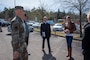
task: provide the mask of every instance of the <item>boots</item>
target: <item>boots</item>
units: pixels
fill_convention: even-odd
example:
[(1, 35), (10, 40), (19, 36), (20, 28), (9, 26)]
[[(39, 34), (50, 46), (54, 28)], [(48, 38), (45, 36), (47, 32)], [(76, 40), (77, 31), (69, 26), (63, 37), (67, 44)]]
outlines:
[(68, 57), (68, 60), (71, 60), (72, 54), (72, 48), (68, 47), (68, 55), (65, 57)]

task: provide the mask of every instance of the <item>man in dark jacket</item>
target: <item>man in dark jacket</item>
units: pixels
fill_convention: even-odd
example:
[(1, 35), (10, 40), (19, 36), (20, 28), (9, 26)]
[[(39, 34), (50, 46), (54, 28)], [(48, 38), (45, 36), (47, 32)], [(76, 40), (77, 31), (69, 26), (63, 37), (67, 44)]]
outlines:
[(44, 50), (45, 40), (46, 39), (47, 39), (48, 49), (49, 49), (49, 53), (51, 53), (50, 43), (50, 39), (49, 41), (51, 35), (51, 31), (50, 24), (47, 23), (47, 17), (45, 15), (43, 18), (43, 23), (41, 25), (40, 32), (43, 39), (42, 46), (42, 50)]
[(84, 51), (84, 60), (90, 60), (90, 11), (87, 16), (88, 22), (84, 27), (84, 35), (82, 41), (82, 47)]

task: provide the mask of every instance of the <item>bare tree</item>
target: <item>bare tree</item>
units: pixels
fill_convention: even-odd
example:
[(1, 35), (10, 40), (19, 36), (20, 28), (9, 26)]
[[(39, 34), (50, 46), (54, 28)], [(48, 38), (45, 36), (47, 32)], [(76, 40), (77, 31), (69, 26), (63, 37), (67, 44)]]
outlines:
[(45, 5), (44, 0), (39, 0), (40, 4), (40, 7), (39, 7), (41, 10), (41, 16), (43, 17), (45, 15), (46, 9), (46, 3)]
[(82, 13), (87, 11), (87, 9), (88, 11), (90, 7), (89, 6), (89, 0), (61, 0), (63, 1), (59, 0), (59, 2), (63, 2), (61, 3), (65, 4), (65, 8), (67, 8), (74, 11), (78, 11), (79, 12), (79, 16), (80, 28), (80, 37), (82, 37), (82, 28), (81, 23), (82, 19), (81, 16), (82, 18)]

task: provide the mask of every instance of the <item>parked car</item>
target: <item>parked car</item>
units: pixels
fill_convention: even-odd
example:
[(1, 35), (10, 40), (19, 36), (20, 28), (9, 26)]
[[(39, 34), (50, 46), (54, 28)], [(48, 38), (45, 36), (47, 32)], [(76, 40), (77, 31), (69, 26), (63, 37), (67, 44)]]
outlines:
[(63, 25), (58, 23), (57, 23), (52, 27), (53, 29), (53, 31), (63, 31)]
[(34, 30), (34, 29), (33, 25), (29, 22), (27, 22), (29, 29), (30, 32), (33, 32)]
[(26, 21), (33, 26), (33, 25), (35, 22), (36, 21)]
[(48, 20), (47, 23), (51, 24), (49, 25), (54, 25), (56, 23), (54, 21), (50, 20)]
[(2, 26), (8, 26), (9, 25), (9, 21), (3, 20), (5, 19), (0, 19), (1, 25)]
[(41, 24), (39, 22), (35, 22), (33, 25), (34, 28), (40, 28)]

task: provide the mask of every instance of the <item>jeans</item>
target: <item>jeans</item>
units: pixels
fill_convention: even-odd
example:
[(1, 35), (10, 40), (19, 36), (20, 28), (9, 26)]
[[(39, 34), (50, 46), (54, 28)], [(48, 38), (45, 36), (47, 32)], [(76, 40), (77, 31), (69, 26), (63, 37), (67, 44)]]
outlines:
[(72, 44), (73, 36), (66, 36), (67, 45), (68, 47), (72, 47)]

